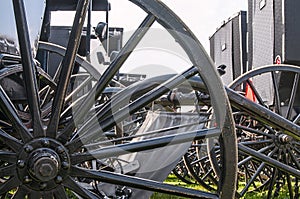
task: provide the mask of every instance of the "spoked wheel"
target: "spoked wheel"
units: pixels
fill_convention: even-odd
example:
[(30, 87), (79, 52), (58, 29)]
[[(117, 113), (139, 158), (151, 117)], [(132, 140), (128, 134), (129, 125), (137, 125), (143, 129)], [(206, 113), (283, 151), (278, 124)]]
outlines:
[[(2, 88), (10, 99), (16, 109), (17, 113), (22, 121), (27, 125), (30, 126), (31, 121), (31, 117), (29, 113), (28, 106), (23, 79), (23, 72), (21, 63), (20, 64), (12, 65), (8, 67), (3, 67), (0, 71), (0, 80)], [(39, 82), (39, 94), (43, 102), (41, 106), (41, 117), (44, 118), (48, 115), (51, 109), (51, 106), (49, 106), (49, 101), (47, 101), (46, 90), (55, 90), (56, 84), (48, 74), (44, 72), (41, 68), (37, 68), (37, 75)], [(1, 118), (5, 119), (5, 116)]]
[[(221, 172), (219, 167), (221, 166), (218, 161), (220, 160), (220, 147), (216, 147), (213, 143), (208, 142), (214, 142), (214, 139), (209, 138), (205, 140), (198, 140), (194, 143), (192, 145), (189, 150), (191, 154), (187, 153), (184, 157), (184, 161), (187, 168), (190, 174), (195, 180), (197, 183), (207, 190), (211, 191), (215, 191), (218, 184), (219, 176)], [(212, 153), (217, 156), (211, 156), (210, 153)]]
[(183, 159), (181, 159), (177, 164), (175, 168), (172, 171), (173, 174), (180, 180), (185, 183), (190, 184), (194, 183), (194, 179), (193, 178), (190, 174)]
[[(76, 108), (84, 98), (84, 97), (95, 84), (100, 79), (101, 75), (98, 70), (83, 58), (76, 54), (75, 61), (75, 65), (70, 78), (70, 82), (67, 88), (67, 92), (62, 113), (61, 118), (68, 118), (72, 113), (72, 109), (76, 109)], [(62, 69), (62, 64), (63, 58), (66, 53), (66, 49), (63, 47), (52, 43), (44, 42), (40, 41), (38, 47), (39, 51), (47, 54), (48, 58), (46, 61), (48, 67), (52, 67), (56, 69), (55, 73), (51, 78), (55, 86), (58, 82), (59, 74)], [(98, 99), (96, 107), (99, 106), (109, 98), (113, 94), (125, 86), (114, 80), (112, 80), (108, 86), (104, 91), (99, 99)], [(55, 89), (49, 90), (43, 89), (44, 94), (46, 99), (52, 103), (54, 92)]]
[[(1, 162), (1, 174), (0, 195), (18, 198), (66, 198), (71, 197), (94, 198), (102, 198), (106, 196), (105, 183), (131, 187), (140, 189), (196, 198), (233, 198), (235, 190), (236, 166), (236, 143), (232, 117), (229, 104), (222, 84), (211, 62), (196, 38), (174, 13), (159, 1), (153, 0), (131, 0), (148, 15), (100, 78), (75, 104), (71, 101), (65, 100), (73, 84), (71, 79), (81, 32), (89, 0), (79, 0), (73, 28), (70, 34), (70, 40), (57, 77), (57, 85), (51, 99), (51, 111), (47, 118), (49, 122), (43, 123), (41, 115), (40, 96), (36, 74), (36, 66), (31, 55), (31, 51), (26, 21), (23, 1), (13, 1), (21, 50), (24, 82), (29, 110), (32, 122), (30, 128), (24, 125), (11, 101), (2, 88), (0, 91), (1, 109), (11, 124), (13, 133), (0, 129), (0, 135), (3, 145), (0, 156)], [(121, 155), (172, 145), (191, 142), (195, 139), (203, 139), (208, 137), (215, 137), (220, 140), (220, 151), (221, 173), (216, 191), (199, 191), (181, 188), (155, 181), (123, 174), (125, 169), (119, 169), (121, 164)], [(131, 94), (125, 93), (129, 103), (121, 107), (111, 101), (108, 112), (103, 113), (106, 109), (99, 99), (110, 82), (155, 21), (167, 30), (180, 45), (189, 59), (189, 68), (184, 72), (153, 88), (134, 100), (130, 100)], [(179, 133), (141, 140), (133, 140), (129, 143), (114, 142), (113, 137), (122, 121), (127, 120), (138, 111), (143, 110), (172, 89), (199, 73), (206, 86), (213, 111), (209, 118), (210, 122), (204, 127)], [(172, 126), (152, 128), (151, 118), (147, 117), (142, 125), (150, 125), (147, 129), (158, 133), (179, 124), (171, 120)], [(170, 114), (160, 107), (160, 113), (154, 115), (158, 124), (163, 119), (170, 119)], [(115, 196), (130, 196), (130, 191), (122, 187), (113, 192)], [(178, 114), (171, 114), (171, 118), (175, 117), (181, 122), (181, 115), (190, 115), (182, 108)], [(169, 162), (177, 161), (173, 154), (166, 154), (170, 158)], [(70, 114), (64, 112), (68, 107), (72, 107)], [(161, 157), (166, 148), (162, 148), (160, 152)], [(154, 164), (156, 159), (150, 159)], [(143, 165), (142, 160), (139, 165)]]
[[(299, 145), (299, 131), (292, 133), (284, 130), (284, 126), (289, 123), (280, 123), (276, 126), (261, 120), (262, 115), (254, 115), (244, 109), (234, 108), (233, 110), (235, 119), (238, 139), (239, 155), (239, 174), (238, 178), (241, 186), (238, 192), (242, 196), (247, 192), (255, 190), (259, 191), (266, 190), (266, 198), (274, 198), (283, 192), (287, 192), (289, 198), (299, 198), (299, 181), (300, 167), (299, 160), (300, 156)], [(300, 68), (296, 66), (280, 65), (261, 67), (247, 73), (238, 78), (232, 83), (231, 88), (235, 90), (260, 106), (267, 108), (275, 114), (283, 117), (292, 122), (295, 128), (299, 127), (299, 118), (300, 112), (299, 108), (300, 96), (300, 89), (299, 82)]]

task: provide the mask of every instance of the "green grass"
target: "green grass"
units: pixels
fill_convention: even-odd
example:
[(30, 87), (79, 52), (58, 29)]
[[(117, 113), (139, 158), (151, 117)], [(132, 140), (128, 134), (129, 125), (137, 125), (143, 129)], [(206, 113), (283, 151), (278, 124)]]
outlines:
[[(167, 179), (165, 182), (169, 184), (175, 185), (183, 187), (188, 188), (199, 190), (201, 190), (201, 186), (196, 184), (187, 184), (183, 182), (178, 180), (175, 176), (171, 174)], [(267, 198), (267, 191), (261, 192), (256, 192), (252, 191), (254, 192), (249, 192), (241, 199), (262, 199)], [(186, 199), (185, 197), (175, 196), (166, 194), (158, 193), (157, 192), (153, 194), (150, 199)], [(288, 194), (287, 187), (283, 187), (283, 191), (281, 191), (278, 197), (275, 198), (277, 199), (287, 199), (289, 198)]]

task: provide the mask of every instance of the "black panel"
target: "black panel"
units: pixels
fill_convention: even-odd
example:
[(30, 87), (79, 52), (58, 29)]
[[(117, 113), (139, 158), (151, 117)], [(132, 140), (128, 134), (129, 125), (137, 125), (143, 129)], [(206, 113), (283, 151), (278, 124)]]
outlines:
[(246, 44), (247, 24), (246, 13), (245, 11), (241, 11), (231, 18), (219, 28), (217, 30), (210, 38), (210, 52), (211, 56), (215, 62), (216, 66), (222, 65), (223, 64), (227, 66), (225, 75), (222, 76), (223, 83), (227, 85), (232, 82), (235, 78), (239, 77), (245, 70), (247, 62), (247, 54), (246, 50), (247, 50)]
[(283, 42), (283, 35), (284, 31), (282, 15), (282, 1), (275, 0), (274, 3), (274, 36), (275, 34), (274, 41), (274, 62), (277, 56), (279, 56), (283, 62), (282, 52), (283, 48), (282, 44)]
[(214, 42), (215, 44), (214, 37), (210, 37), (209, 41), (210, 39), (210, 55), (213, 61), (215, 61), (215, 56), (214, 55), (215, 53)]
[(242, 57), (242, 51), (241, 46), (242, 48), (241, 41), (241, 35), (240, 18), (238, 17), (234, 17), (236, 18), (232, 19), (232, 43), (233, 41), (232, 50), (232, 69), (233, 79), (235, 79), (241, 75), (242, 73), (242, 69), (241, 71), (242, 65), (241, 59)]
[(252, 68), (258, 67), (271, 64), (274, 60), (273, 56), (274, 54), (274, 28), (273, 5), (273, 0), (254, 0), (252, 7), (252, 21), (252, 40), (249, 40), (249, 42), (252, 42)]
[(248, 0), (248, 23), (247, 25), (248, 35), (247, 50), (248, 48), (247, 54), (248, 66), (248, 70), (250, 70), (252, 69), (253, 61), (252, 62), (253, 56), (253, 41), (252, 43), (253, 37), (253, 32), (252, 28), (253, 18), (253, 0)]
[(242, 73), (246, 72), (247, 70), (247, 12), (245, 11), (241, 11), (240, 18), (241, 16), (241, 38), (242, 38), (241, 42), (242, 48), (241, 46), (242, 52), (242, 67), (243, 69)]
[[(49, 42), (56, 44), (57, 44), (66, 48), (68, 43), (69, 37), (72, 27), (70, 26), (51, 26), (50, 31), (50, 35)], [(48, 73), (52, 76), (53, 76), (61, 60), (61, 57), (57, 55), (53, 54), (51, 54), (49, 58), (49, 62)], [(86, 36), (84, 32), (81, 37), (80, 46), (79, 44), (78, 54), (82, 56), (86, 56), (87, 51), (86, 46)]]
[[(264, 65), (273, 64), (277, 56), (281, 57), (281, 62), (289, 64), (300, 65), (300, 58), (299, 54), (300, 50), (300, 41), (299, 37), (300, 33), (300, 0), (249, 0), (248, 6), (249, 14), (248, 19), (249, 23), (248, 28), (249, 33), (248, 34), (249, 43), (248, 44), (249, 55), (248, 61), (250, 66), (258, 67)], [(266, 2), (264, 7), (260, 8), (261, 2)], [(283, 1), (285, 5), (282, 5)]]
[(228, 21), (226, 24), (222, 25), (222, 27), (217, 30), (213, 37), (214, 37), (214, 42), (215, 54), (214, 52), (215, 62), (216, 66), (223, 65), (223, 64), (227, 66), (225, 75), (222, 76), (223, 83), (226, 85), (233, 81), (233, 64), (232, 57), (233, 59), (232, 53), (233, 55), (232, 48), (233, 50), (232, 44), (233, 46), (232, 39), (232, 21)]
[(300, 14), (299, 9), (300, 11), (300, 1), (298, 0), (286, 0), (285, 3), (285, 62), (291, 64), (295, 64), (300, 65), (300, 58), (299, 54), (300, 50), (300, 37), (299, 39), (300, 33)]

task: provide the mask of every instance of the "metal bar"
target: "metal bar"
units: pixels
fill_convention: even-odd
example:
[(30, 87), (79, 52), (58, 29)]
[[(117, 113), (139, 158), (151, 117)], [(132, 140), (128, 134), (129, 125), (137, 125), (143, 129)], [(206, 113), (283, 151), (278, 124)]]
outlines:
[[(291, 199), (295, 198), (293, 196), (291, 177), (289, 174), (285, 173), (286, 177), (287, 185), (288, 185), (289, 195)], [(288, 158), (289, 154), (288, 155), (287, 151), (285, 147), (283, 150), (283, 160), (285, 164), (290, 165), (290, 159)]]
[(72, 30), (71, 31), (68, 44), (65, 55), (62, 62), (62, 67), (59, 76), (58, 84), (55, 92), (54, 99), (52, 105), (52, 112), (50, 120), (46, 134), (49, 137), (55, 138), (57, 133), (60, 115), (62, 110), (67, 90), (68, 85), (70, 81), (71, 74), (74, 67), (75, 60), (79, 45), (83, 27), (84, 22), (86, 14), (90, 0), (79, 0), (78, 2)]
[(271, 138), (273, 138), (276, 136), (271, 134), (270, 134), (262, 132), (262, 131), (254, 129), (250, 127), (248, 127), (236, 124), (235, 127), (238, 129), (240, 129), (253, 133), (264, 136)]
[(72, 178), (68, 176), (63, 182), (62, 185), (70, 190), (71, 190), (82, 197), (88, 199), (94, 199), (101, 198), (96, 195), (96, 194), (91, 191), (90, 191), (82, 186), (78, 183)]
[(99, 149), (85, 153), (75, 153), (71, 155), (71, 161), (73, 165), (78, 164), (82, 162), (91, 160), (95, 159), (99, 159), (108, 158), (135, 152), (143, 151), (160, 147), (174, 145), (188, 142), (192, 142), (195, 139), (202, 139), (214, 137), (219, 137), (221, 133), (221, 129), (215, 128), (213, 129), (205, 129), (193, 131), (185, 133), (180, 133), (172, 135), (163, 136), (158, 138), (153, 138), (136, 142), (129, 143), (125, 144), (115, 145)]
[(2, 195), (7, 194), (7, 193), (15, 188), (17, 188), (20, 184), (21, 186), (21, 182), (17, 176), (14, 176), (10, 178), (9, 179), (2, 183), (1, 182), (0, 189), (0, 195)]
[[(71, 148), (76, 149), (80, 148), (82, 145), (82, 139), (84, 138), (86, 141), (92, 139), (105, 131), (106, 131), (113, 127), (113, 125), (120, 122), (131, 114), (150, 103), (151, 102), (169, 91), (178, 85), (179, 85), (185, 81), (198, 73), (198, 69), (196, 67), (192, 67), (182, 73), (176, 76), (171, 79), (153, 90), (143, 95), (133, 102), (114, 113), (112, 113), (110, 117), (106, 118), (100, 122), (94, 127), (94, 131), (90, 132), (79, 132), (80, 137), (75, 139), (69, 143), (67, 145), (72, 152)], [(89, 121), (92, 122), (94, 121)]]
[(75, 122), (70, 122), (66, 127), (59, 139), (67, 140), (73, 131), (74, 130), (76, 121), (81, 120), (86, 112), (88, 112), (95, 102), (95, 99), (97, 99), (112, 79), (117, 72), (133, 51), (138, 44), (142, 39), (148, 31), (153, 23), (154, 23), (156, 19), (153, 15), (149, 14), (144, 20), (125, 45), (118, 54), (118, 55), (103, 74), (100, 79), (97, 83), (92, 89), (89, 94), (82, 103), (81, 109), (75, 112), (73, 117)]
[[(253, 176), (251, 176), (251, 179), (247, 181), (247, 185), (245, 187), (240, 193), (241, 196), (242, 194), (242, 197), (245, 193), (246, 195), (246, 193), (250, 187), (250, 186), (253, 182), (254, 185), (254, 181), (259, 175), (264, 168), (266, 164), (263, 162), (256, 170)], [(277, 150), (276, 147), (275, 149), (271, 151), (268, 155), (268, 157), (272, 157)], [(246, 166), (245, 167), (246, 169)]]
[(36, 74), (36, 66), (34, 62), (32, 52), (30, 40), (29, 35), (29, 30), (27, 21), (25, 8), (23, 0), (13, 0), (13, 4), (14, 10), (17, 29), (19, 42), (20, 46), (20, 51), (22, 59), (23, 71), (23, 75), (28, 103), (32, 121), (33, 127), (33, 133), (35, 137), (40, 137), (44, 136), (44, 128), (43, 130), (40, 114), (40, 106), (39, 101), (38, 88)]
[(293, 85), (290, 96), (290, 98), (286, 115), (286, 118), (289, 120), (291, 120), (292, 109), (293, 109), (294, 104), (296, 96), (297, 91), (298, 89), (299, 77), (299, 73), (298, 73), (296, 74), (295, 75)]
[(65, 190), (63, 186), (62, 185), (57, 187), (55, 192), (52, 194), (54, 194), (54, 198), (67, 199), (69, 199), (68, 195), (67, 195)]
[(81, 91), (82, 91), (83, 88), (90, 83), (91, 83), (91, 82), (93, 78), (94, 77), (90, 76), (87, 78), (82, 82), (81, 82), (79, 86), (78, 86), (73, 90), (72, 91), (67, 97), (66, 95), (65, 101), (68, 102), (73, 99), (71, 98), (73, 97)]
[(129, 101), (129, 96), (131, 100), (133, 100), (139, 97), (144, 94), (144, 93), (153, 89), (161, 84), (167, 80), (172, 78), (176, 75), (166, 75), (162, 77), (156, 77), (146, 80), (142, 81), (139, 85), (139, 89), (138, 90), (143, 92), (137, 92), (137, 91), (136, 87), (130, 87), (125, 89), (114, 95), (112, 99), (109, 101), (95, 114), (81, 127), (81, 131), (83, 131), (92, 127), (91, 121), (93, 120), (96, 121), (98, 117), (103, 119), (109, 117), (111, 113), (111, 108), (113, 104), (114, 109), (116, 110), (123, 107), (124, 106), (128, 104), (124, 103)]
[[(242, 196), (244, 196), (250, 187), (253, 182), (254, 184), (254, 181), (256, 178), (261, 172), (264, 168), (265, 167), (265, 163), (262, 163), (255, 172), (253, 176), (251, 176), (251, 179), (247, 181), (247, 183), (245, 187), (243, 189), (239, 194), (240, 194), (240, 198)], [(246, 166), (245, 168), (247, 168)]]
[(173, 130), (177, 130), (181, 128), (184, 128), (188, 126), (194, 125), (198, 125), (202, 123), (208, 122), (211, 120), (206, 120), (199, 122), (195, 123), (191, 123), (187, 124), (174, 126), (161, 129), (157, 130), (155, 130), (151, 131), (136, 135), (128, 136), (114, 139), (110, 140), (102, 141), (95, 144), (91, 144), (84, 146), (87, 148), (92, 147), (96, 145), (102, 144), (106, 144), (118, 142), (128, 140), (130, 140), (134, 138), (142, 137), (151, 135), (158, 134), (169, 131)]
[(225, 88), (232, 106), (241, 110), (243, 110), (256, 119), (256, 120), (269, 125), (283, 130), (284, 133), (296, 139), (296, 140), (300, 140), (300, 126), (295, 124), (288, 120), (282, 117), (268, 109), (258, 104), (247, 99), (241, 95), (240, 95), (231, 89), (226, 87), (227, 88)]
[(264, 162), (269, 165), (273, 167), (275, 167), (289, 174), (294, 175), (294, 176), (299, 178), (300, 176), (300, 172), (299, 170), (294, 168), (279, 161), (269, 157), (266, 155), (259, 153), (256, 151), (250, 148), (240, 144), (238, 144), (238, 149), (247, 154), (260, 161)]
[(109, 48), (110, 39), (109, 34), (109, 25), (110, 27), (109, 20), (109, 9), (110, 5), (108, 2), (107, 6), (106, 15), (106, 24), (107, 28), (106, 35), (106, 42), (105, 40), (106, 44), (106, 50), (107, 56), (111, 56), (109, 54), (110, 49)]
[[(291, 149), (288, 148), (287, 151), (288, 149), (288, 154), (290, 155), (293, 162), (297, 168), (299, 171), (300, 169), (300, 164), (298, 158), (297, 160), (298, 156), (297, 158)], [(293, 148), (294, 148), (293, 146), (292, 150)]]
[(0, 107), (3, 112), (5, 115), (12, 123), (13, 128), (14, 128), (23, 141), (23, 142), (27, 142), (31, 140), (32, 138), (32, 136), (26, 127), (23, 123), (18, 116), (17, 111), (1, 86), (0, 87)]
[(178, 196), (181, 196), (193, 198), (203, 198), (218, 199), (219, 197), (218, 195), (202, 191), (184, 188), (159, 182), (125, 175), (119, 174), (103, 171), (97, 171), (87, 170), (75, 167), (72, 167), (71, 171), (71, 175), (73, 175), (77, 177), (90, 178), (99, 180), (103, 182), (107, 182), (107, 183), (123, 185), (145, 190), (153, 191), (170, 194)]
[(277, 80), (276, 75), (274, 71), (272, 71), (272, 80), (274, 87), (275, 99), (275, 103), (277, 111), (278, 114), (281, 115), (282, 115), (282, 113), (280, 105), (280, 101), (279, 90), (278, 85), (276, 80), (276, 78)]
[(7, 133), (1, 129), (0, 130), (0, 138), (3, 143), (5, 143), (5, 145), (9, 148), (10, 148), (15, 152), (17, 153), (18, 152), (21, 150), (23, 143), (16, 138)]
[(16, 163), (18, 159), (17, 158), (17, 154), (9, 151), (0, 151), (0, 158), (2, 162), (14, 164)]
[(28, 192), (28, 190), (23, 186), (25, 185), (20, 185), (17, 190), (13, 196), (13, 198), (20, 199), (26, 198), (26, 196)]
[(90, 1), (89, 4), (87, 19), (87, 23), (86, 38), (86, 57), (89, 58), (90, 51), (91, 49), (90, 50), (91, 40), (91, 27), (92, 29), (91, 23), (92, 7), (93, 1)]
[(248, 79), (246, 82), (247, 82), (247, 83), (251, 88), (255, 94), (255, 96), (259, 103), (263, 106), (265, 106), (265, 105), (262, 99), (257, 90), (253, 84), (253, 82)]
[(299, 123), (300, 121), (300, 114), (298, 114), (298, 116), (294, 119), (293, 123)]
[[(258, 153), (262, 153), (276, 146), (273, 144), (270, 145), (265, 147), (257, 151)], [(249, 156), (248, 157), (244, 159), (239, 162), (238, 161), (238, 166), (240, 166), (253, 159), (253, 157)], [(242, 143), (241, 145), (243, 145)]]
[(270, 181), (268, 188), (268, 192), (267, 199), (271, 199), (273, 198), (272, 195), (273, 189), (277, 179), (278, 174), (278, 170), (277, 168), (273, 168), (273, 172), (271, 173), (271, 177), (269, 181)]

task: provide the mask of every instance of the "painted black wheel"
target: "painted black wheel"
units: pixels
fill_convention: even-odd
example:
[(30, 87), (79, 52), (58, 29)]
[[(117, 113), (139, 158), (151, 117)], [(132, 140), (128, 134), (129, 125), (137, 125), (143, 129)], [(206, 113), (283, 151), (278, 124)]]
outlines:
[[(175, 14), (159, 1), (153, 0), (132, 0), (130, 1), (146, 12), (146, 17), (99, 79), (95, 84), (88, 84), (89, 89), (84, 89), (83, 93), (72, 94), (72, 100), (67, 100), (68, 93), (75, 93), (74, 84), (72, 78), (80, 36), (88, 6), (90, 0), (79, 0), (72, 30), (70, 34), (70, 40), (61, 64), (62, 66), (55, 79), (56, 87), (49, 100), (51, 104), (51, 110), (47, 116), (47, 123), (43, 122), (41, 114), (41, 100), (36, 73), (37, 68), (32, 56), (24, 6), (23, 1), (13, 1), (19, 39), (22, 61), (24, 82), (28, 106), (32, 124), (30, 128), (24, 125), (10, 99), (1, 87), (0, 91), (1, 109), (10, 123), (13, 134), (1, 128), (0, 135), (3, 145), (0, 156), (1, 164), (1, 174), (0, 195), (16, 198), (66, 198), (70, 197), (93, 198), (103, 198), (109, 195), (104, 187), (114, 184), (115, 190), (112, 194), (116, 196), (128, 196), (132, 193), (126, 186), (149, 191), (154, 191), (196, 198), (233, 198), (235, 192), (236, 164), (236, 142), (232, 116), (228, 100), (221, 82), (212, 63), (195, 37), (191, 32)], [(130, 175), (124, 175), (126, 169), (122, 164), (124, 155), (147, 150), (166, 150), (166, 145), (178, 147), (182, 143), (188, 145), (195, 139), (204, 139), (208, 137), (215, 137), (220, 140), (220, 162), (222, 166), (217, 191), (200, 191), (178, 187), (162, 183), (160, 179), (156, 181), (144, 177), (136, 178), (137, 174), (133, 168), (148, 164), (141, 162), (125, 162), (129, 167)], [(180, 133), (141, 140), (132, 140), (128, 143), (115, 142), (114, 138), (120, 123), (148, 107), (163, 96), (189, 79), (200, 74), (205, 85), (213, 111), (209, 118), (210, 122), (204, 128), (191, 130)], [(160, 24), (173, 38), (186, 54), (189, 65), (184, 71), (151, 89), (131, 101), (132, 94), (124, 91), (126, 95), (115, 95), (122, 98), (129, 99), (125, 105), (115, 104), (120, 98), (112, 98), (108, 101), (101, 102), (101, 98), (117, 73), (146, 34), (154, 22)], [(170, 114), (161, 105), (160, 112), (154, 116), (160, 121), (164, 118), (178, 117), (181, 122), (181, 116), (190, 114), (182, 109), (178, 114)], [(177, 157), (168, 153), (171, 162), (177, 161)], [(152, 124), (151, 119), (146, 118), (142, 125)], [(161, 132), (165, 130), (161, 127), (152, 131)], [(175, 128), (176, 122), (166, 128)], [(164, 168), (173, 166), (168, 163)], [(157, 160), (150, 158), (152, 162)]]
[(295, 128), (299, 128), (299, 111), (300, 89), (299, 82), (300, 68), (297, 66), (281, 65), (272, 65), (258, 68), (248, 72), (235, 80), (230, 87), (258, 105), (266, 108), (270, 110), (275, 114), (280, 116), (288, 120), (287, 122), (278, 123), (277, 127), (265, 121), (260, 120), (261, 116), (253, 114), (244, 109), (237, 108), (233, 108), (234, 116), (236, 124), (239, 150), (239, 183), (244, 185), (237, 191), (241, 197), (247, 192), (252, 191), (259, 191), (266, 190), (266, 198), (273, 198), (287, 190), (289, 198), (295, 198), (299, 197), (299, 192), (298, 188), (299, 184), (299, 139), (296, 137), (297, 133), (296, 129), (294, 137), (292, 132), (285, 131), (283, 127), (290, 121)]

